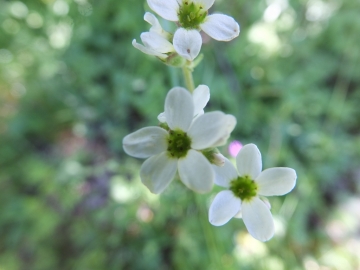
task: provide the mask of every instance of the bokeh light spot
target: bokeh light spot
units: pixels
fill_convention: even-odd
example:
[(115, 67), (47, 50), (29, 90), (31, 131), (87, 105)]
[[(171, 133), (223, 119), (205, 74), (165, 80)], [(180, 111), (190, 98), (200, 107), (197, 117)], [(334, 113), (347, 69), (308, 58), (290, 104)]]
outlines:
[(228, 149), (229, 153), (232, 157), (236, 157), (238, 153), (241, 149), (243, 146), (241, 142), (236, 140), (234, 141), (232, 141), (229, 145)]

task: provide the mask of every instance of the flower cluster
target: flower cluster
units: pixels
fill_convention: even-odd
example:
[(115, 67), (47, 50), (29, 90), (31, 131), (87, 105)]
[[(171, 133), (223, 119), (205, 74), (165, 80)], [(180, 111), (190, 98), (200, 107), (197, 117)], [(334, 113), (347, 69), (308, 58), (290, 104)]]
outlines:
[[(177, 174), (184, 185), (195, 192), (204, 193), (211, 191), (214, 183), (227, 189), (216, 195), (209, 209), (209, 222), (215, 226), (222, 226), (234, 217), (242, 218), (250, 234), (260, 241), (268, 241), (274, 235), (274, 227), (269, 202), (262, 196), (284, 195), (294, 188), (296, 180), (295, 170), (288, 168), (273, 168), (262, 171), (261, 154), (257, 147), (253, 144), (244, 145), (236, 157), (237, 170), (219, 151), (217, 147), (224, 145), (235, 127), (237, 118), (219, 111), (203, 112), (210, 98), (210, 88), (202, 84), (195, 88), (191, 73), (196, 64), (195, 58), (199, 55), (202, 44), (201, 31), (218, 41), (230, 41), (239, 35), (240, 29), (239, 24), (231, 17), (221, 14), (208, 14), (209, 8), (213, 5), (215, 0), (147, 0), (149, 7), (165, 20), (175, 22), (177, 27), (174, 34), (164, 30), (156, 16), (148, 11), (143, 17), (151, 26), (150, 31), (140, 34), (142, 45), (134, 39), (132, 43), (134, 47), (146, 54), (155, 56), (166, 64), (184, 69), (186, 88), (178, 86), (173, 88), (167, 93), (163, 112), (158, 115), (159, 125), (142, 128), (128, 135), (123, 138), (123, 149), (127, 154), (137, 158), (146, 158), (140, 169), (141, 182), (153, 193), (158, 194), (164, 191)], [(237, 148), (243, 146), (238, 142)]]
[(181, 58), (176, 57), (178, 55), (187, 60), (192, 61), (197, 57), (201, 49), (202, 43), (202, 38), (199, 31), (201, 30), (214, 39), (220, 41), (229, 41), (237, 37), (240, 32), (240, 26), (232, 17), (222, 14), (216, 14), (208, 15), (209, 8), (214, 4), (215, 0), (147, 0), (148, 4), (153, 11), (166, 20), (176, 22), (179, 27), (171, 34), (164, 30), (155, 16), (149, 12), (145, 13), (144, 20), (152, 25), (149, 32), (142, 33), (140, 37), (144, 45), (138, 44), (134, 38), (133, 42), (133, 46), (146, 54), (153, 55), (176, 66), (182, 64)]
[(236, 120), (234, 116), (225, 114), (219, 111), (207, 113), (194, 117), (198, 115), (195, 110), (194, 98), (186, 89), (179, 87), (175, 87), (168, 92), (165, 102), (165, 109), (163, 115), (164, 123), (166, 127), (146, 127), (128, 135), (123, 140), (123, 146), (126, 153), (132, 156), (140, 158), (148, 158), (143, 164), (140, 171), (141, 180), (149, 189), (152, 193), (161, 193), (168, 185), (174, 177), (177, 170), (181, 180), (188, 188), (201, 193), (210, 191), (214, 182), (215, 174), (210, 164), (214, 162), (212, 157), (208, 155), (209, 150), (224, 144), (230, 135), (236, 124)]

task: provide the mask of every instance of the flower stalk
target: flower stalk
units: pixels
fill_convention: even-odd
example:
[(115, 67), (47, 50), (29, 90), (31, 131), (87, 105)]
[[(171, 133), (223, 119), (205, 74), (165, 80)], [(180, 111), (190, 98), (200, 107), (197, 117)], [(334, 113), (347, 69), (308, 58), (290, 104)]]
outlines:
[(182, 68), (184, 77), (185, 83), (186, 88), (191, 92), (189, 93), (193, 93), (195, 86), (192, 74), (192, 69), (188, 66), (190, 66), (192, 62), (191, 61), (187, 61), (187, 65), (186, 65)]

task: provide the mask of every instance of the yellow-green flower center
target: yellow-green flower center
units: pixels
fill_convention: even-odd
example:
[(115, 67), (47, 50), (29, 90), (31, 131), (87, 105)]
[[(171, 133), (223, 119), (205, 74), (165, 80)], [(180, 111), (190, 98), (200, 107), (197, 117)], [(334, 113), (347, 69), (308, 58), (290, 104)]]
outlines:
[(204, 11), (202, 5), (197, 5), (195, 4), (191, 1), (184, 0), (181, 6), (180, 6), (178, 15), (180, 26), (186, 29), (197, 29), (199, 26), (205, 19), (207, 15), (207, 11)]
[(170, 157), (176, 158), (180, 158), (185, 157), (187, 153), (191, 148), (191, 140), (184, 131), (180, 130), (169, 130), (169, 134), (167, 139), (168, 141), (168, 146), (167, 150)]
[(254, 180), (253, 180), (248, 176), (244, 176), (240, 177), (240, 176), (230, 182), (230, 189), (236, 197), (240, 198), (243, 201), (249, 200), (257, 195), (257, 191), (258, 187)]

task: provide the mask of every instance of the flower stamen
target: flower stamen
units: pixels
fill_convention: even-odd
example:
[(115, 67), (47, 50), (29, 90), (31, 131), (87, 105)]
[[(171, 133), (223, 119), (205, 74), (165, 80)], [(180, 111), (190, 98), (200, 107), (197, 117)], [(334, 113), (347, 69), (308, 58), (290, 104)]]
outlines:
[(167, 150), (171, 157), (180, 158), (185, 157), (187, 153), (191, 148), (191, 140), (184, 131), (180, 130), (171, 130), (169, 131), (168, 142), (168, 146)]
[(230, 189), (236, 197), (240, 198), (243, 201), (249, 200), (257, 195), (257, 191), (258, 187), (254, 180), (253, 180), (248, 176), (244, 176), (242, 177), (240, 176), (230, 182)]
[(202, 6), (200, 6), (193, 3), (195, 2), (190, 2), (190, 3), (186, 1), (185, 3), (184, 1), (184, 5), (180, 6), (179, 12), (178, 14), (179, 22), (182, 27), (186, 29), (195, 29), (199, 28), (199, 26), (205, 19), (207, 15), (207, 11), (204, 11)]

